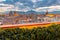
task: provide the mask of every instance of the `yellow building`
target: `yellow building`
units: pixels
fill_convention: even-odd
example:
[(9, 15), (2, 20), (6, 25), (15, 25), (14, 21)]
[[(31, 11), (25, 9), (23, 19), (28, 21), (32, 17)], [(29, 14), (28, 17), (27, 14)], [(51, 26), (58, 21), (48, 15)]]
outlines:
[(19, 14), (15, 12), (14, 11), (14, 16), (19, 16)]
[(55, 14), (48, 14), (45, 16), (54, 17), (55, 17)]

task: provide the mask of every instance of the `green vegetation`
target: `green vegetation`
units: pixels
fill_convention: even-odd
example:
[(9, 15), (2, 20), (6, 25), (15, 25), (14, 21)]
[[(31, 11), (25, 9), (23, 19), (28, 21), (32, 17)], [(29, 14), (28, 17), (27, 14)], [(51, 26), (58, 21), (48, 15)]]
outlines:
[(16, 28), (12, 28), (8, 29), (10, 28), (6, 29), (0, 29), (0, 40), (60, 40), (60, 25), (54, 25), (56, 24), (49, 26), (50, 27), (46, 27), (40, 28), (42, 27), (36, 28), (34, 28), (30, 30), (31, 29), (24, 29)]

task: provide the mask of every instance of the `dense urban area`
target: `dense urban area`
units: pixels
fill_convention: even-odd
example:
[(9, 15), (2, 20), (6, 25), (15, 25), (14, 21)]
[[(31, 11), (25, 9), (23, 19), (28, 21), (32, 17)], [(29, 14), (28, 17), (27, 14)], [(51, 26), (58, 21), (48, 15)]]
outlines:
[(49, 14), (47, 10), (45, 14), (33, 14), (35, 13), (27, 14), (22, 14), (18, 13), (15, 11), (13, 12), (11, 11), (7, 14), (0, 14), (0, 25), (15, 24), (19, 24), (28, 23), (37, 23), (50, 22), (55, 22), (60, 20), (60, 14), (51, 14), (53, 13)]

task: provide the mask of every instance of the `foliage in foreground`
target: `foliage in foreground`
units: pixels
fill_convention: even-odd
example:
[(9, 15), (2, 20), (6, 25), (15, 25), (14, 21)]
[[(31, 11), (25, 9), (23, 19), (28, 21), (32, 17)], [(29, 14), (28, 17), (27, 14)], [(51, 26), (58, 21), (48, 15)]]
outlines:
[(34, 28), (30, 30), (28, 29), (22, 29), (18, 28), (6, 29), (0, 29), (0, 40), (60, 40), (60, 25), (51, 25), (51, 26), (44, 28), (46, 27), (42, 28), (41, 27), (37, 28)]

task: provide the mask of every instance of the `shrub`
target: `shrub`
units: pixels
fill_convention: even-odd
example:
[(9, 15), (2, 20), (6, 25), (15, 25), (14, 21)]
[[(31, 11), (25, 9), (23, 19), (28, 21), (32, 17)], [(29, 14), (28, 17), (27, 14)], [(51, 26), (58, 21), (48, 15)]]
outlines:
[(0, 40), (60, 40), (60, 25), (59, 24), (57, 25), (53, 24), (53, 25), (46, 27), (41, 28), (41, 27), (31, 29), (30, 31), (30, 29), (26, 29), (14, 28), (10, 29), (12, 28), (8, 29), (10, 28), (6, 29), (0, 29)]

